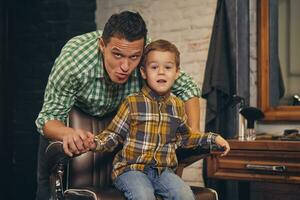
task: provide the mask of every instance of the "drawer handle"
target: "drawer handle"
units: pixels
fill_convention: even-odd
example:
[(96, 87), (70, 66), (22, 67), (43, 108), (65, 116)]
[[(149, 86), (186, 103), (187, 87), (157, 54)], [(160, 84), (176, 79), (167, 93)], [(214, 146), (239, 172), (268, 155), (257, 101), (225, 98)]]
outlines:
[(252, 170), (267, 171), (279, 172), (283, 172), (286, 171), (286, 167), (284, 166), (277, 166), (261, 165), (247, 164), (246, 167), (247, 169)]

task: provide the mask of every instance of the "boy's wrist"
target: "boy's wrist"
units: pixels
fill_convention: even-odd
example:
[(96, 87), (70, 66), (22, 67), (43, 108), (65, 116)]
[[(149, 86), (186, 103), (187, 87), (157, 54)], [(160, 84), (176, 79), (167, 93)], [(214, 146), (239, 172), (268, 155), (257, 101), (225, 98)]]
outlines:
[(211, 139), (211, 144), (216, 144), (216, 138), (220, 135), (218, 134), (213, 132), (209, 132)]
[(94, 141), (95, 145), (95, 148), (91, 150), (94, 151), (103, 151), (104, 149), (104, 147), (102, 143), (101, 142), (101, 141), (95, 139)]
[(94, 141), (95, 147), (92, 149), (90, 150), (95, 151), (99, 151), (100, 147), (100, 145), (98, 141), (99, 140), (94, 139)]

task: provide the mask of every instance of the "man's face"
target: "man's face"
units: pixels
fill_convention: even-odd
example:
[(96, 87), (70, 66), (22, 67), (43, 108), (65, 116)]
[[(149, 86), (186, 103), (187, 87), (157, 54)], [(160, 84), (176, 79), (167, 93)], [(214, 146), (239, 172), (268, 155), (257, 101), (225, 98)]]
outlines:
[(147, 80), (147, 83), (149, 87), (159, 95), (164, 95), (169, 93), (173, 85), (179, 74), (179, 69), (176, 65), (175, 60), (175, 54), (171, 52), (165, 51), (161, 51), (153, 50), (148, 53), (147, 58), (145, 65), (145, 66), (141, 67), (141, 73), (143, 78)]
[(130, 42), (125, 39), (121, 39), (116, 37), (112, 37), (106, 46), (101, 38), (100, 41), (100, 48), (103, 55), (105, 68), (110, 78), (114, 83), (121, 84), (126, 83), (130, 75), (133, 71), (138, 65), (141, 59), (143, 51), (144, 45), (144, 39), (141, 39)]

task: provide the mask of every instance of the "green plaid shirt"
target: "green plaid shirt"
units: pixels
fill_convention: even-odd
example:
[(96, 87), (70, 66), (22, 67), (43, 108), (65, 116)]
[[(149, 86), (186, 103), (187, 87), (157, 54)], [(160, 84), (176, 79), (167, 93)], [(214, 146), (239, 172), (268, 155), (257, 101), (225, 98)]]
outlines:
[(96, 151), (113, 151), (115, 147), (122, 143), (124, 148), (116, 154), (113, 164), (112, 178), (114, 179), (125, 171), (136, 170), (143, 171), (150, 166), (157, 168), (159, 172), (167, 168), (175, 169), (177, 166), (177, 157), (175, 151), (177, 147), (189, 148), (196, 147), (200, 145), (208, 145), (215, 141), (216, 134), (210, 133), (205, 134), (193, 133), (187, 123), (187, 119), (184, 108), (184, 102), (172, 95), (162, 97), (155, 94), (149, 87), (145, 86), (139, 93), (128, 96), (121, 105), (119, 110), (115, 117), (107, 128), (95, 137), (96, 145), (97, 143)]
[[(98, 41), (103, 32), (99, 30), (94, 32), (89, 33), (72, 38), (63, 48), (52, 69), (44, 95), (44, 101), (42, 109), (39, 114), (36, 123), (39, 132), (42, 133), (42, 129), (45, 123), (50, 120), (58, 120), (66, 123), (69, 111), (75, 105), (85, 112), (93, 116), (101, 117), (109, 113), (116, 111), (121, 102), (130, 94), (140, 91), (142, 84), (142, 79), (137, 68), (131, 75), (126, 83), (121, 85), (113, 83), (104, 69), (102, 55), (99, 49)], [(182, 71), (180, 76), (177, 80), (173, 88), (172, 92), (183, 100), (187, 100), (192, 97), (200, 97), (200, 90), (190, 76), (185, 75)]]

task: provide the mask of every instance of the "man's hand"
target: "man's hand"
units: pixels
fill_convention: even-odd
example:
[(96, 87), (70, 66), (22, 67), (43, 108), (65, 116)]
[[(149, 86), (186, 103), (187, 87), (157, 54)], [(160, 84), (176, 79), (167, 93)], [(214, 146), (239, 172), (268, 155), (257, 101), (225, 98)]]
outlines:
[(43, 129), (44, 135), (48, 138), (53, 141), (61, 141), (63, 142), (63, 146), (64, 152), (68, 155), (72, 157), (75, 154), (80, 154), (86, 152), (90, 150), (90, 146), (94, 141), (94, 136), (91, 132), (80, 129), (74, 129), (70, 127), (66, 127), (65, 124), (58, 120), (49, 120), (49, 121), (45, 123), (45, 125)]
[(220, 155), (223, 156), (227, 155), (230, 150), (230, 148), (229, 144), (223, 137), (219, 136), (217, 136), (215, 140), (217, 145), (222, 147), (226, 150)]
[(75, 155), (84, 153), (90, 150), (92, 142), (93, 144), (94, 142), (94, 136), (91, 132), (85, 131), (81, 129), (74, 129), (74, 131), (69, 133), (64, 136), (63, 137), (63, 146), (64, 152), (68, 155), (72, 157), (75, 153)]

